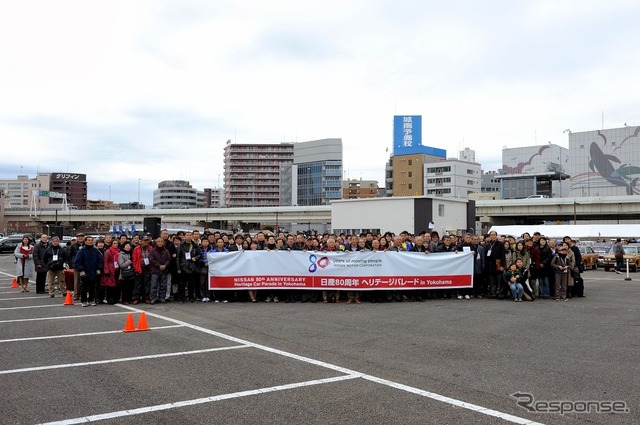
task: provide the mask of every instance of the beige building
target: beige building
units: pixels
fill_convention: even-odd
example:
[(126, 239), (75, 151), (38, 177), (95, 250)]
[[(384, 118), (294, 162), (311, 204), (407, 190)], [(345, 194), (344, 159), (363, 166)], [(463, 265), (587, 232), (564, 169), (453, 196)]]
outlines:
[(365, 180), (349, 179), (343, 181), (343, 199), (351, 199), (374, 198), (379, 196), (379, 191), (378, 182), (374, 180)]

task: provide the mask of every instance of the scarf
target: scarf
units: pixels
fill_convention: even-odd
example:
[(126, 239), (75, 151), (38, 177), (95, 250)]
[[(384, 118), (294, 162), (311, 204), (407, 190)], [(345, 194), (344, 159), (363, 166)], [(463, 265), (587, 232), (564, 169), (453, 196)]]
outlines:
[(118, 248), (111, 246), (108, 250), (112, 255), (114, 260), (112, 260), (118, 262), (118, 258), (120, 251)]

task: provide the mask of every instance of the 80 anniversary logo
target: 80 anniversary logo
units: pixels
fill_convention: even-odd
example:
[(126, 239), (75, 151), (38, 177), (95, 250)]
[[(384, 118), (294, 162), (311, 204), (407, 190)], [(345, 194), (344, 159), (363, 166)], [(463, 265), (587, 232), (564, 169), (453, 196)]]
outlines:
[(322, 268), (323, 269), (327, 267), (330, 263), (329, 258), (325, 256), (318, 259), (316, 255), (312, 253), (309, 257), (310, 265), (308, 269), (310, 273), (313, 273), (317, 271), (318, 267)]

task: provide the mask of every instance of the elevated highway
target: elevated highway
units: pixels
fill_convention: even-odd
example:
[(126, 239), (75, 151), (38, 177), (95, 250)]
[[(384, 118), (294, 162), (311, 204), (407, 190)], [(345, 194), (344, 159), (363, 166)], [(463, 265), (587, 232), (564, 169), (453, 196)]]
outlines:
[[(160, 217), (164, 223), (179, 223), (187, 225), (203, 227), (207, 225), (222, 228), (236, 228), (248, 223), (254, 224), (288, 226), (294, 224), (317, 225), (331, 223), (331, 206), (292, 207), (220, 208), (182, 209), (112, 210), (70, 210), (64, 211), (42, 210), (33, 215), (26, 211), (4, 211), (4, 220), (8, 228), (18, 228), (27, 225), (50, 225), (59, 222), (76, 228), (98, 222), (118, 224), (125, 223), (142, 223), (145, 217)], [(585, 197), (476, 201), (476, 216), (478, 221), (487, 226), (496, 225), (515, 225), (538, 224), (552, 222), (573, 224), (593, 222), (617, 224), (624, 223), (640, 223), (640, 196), (622, 196), (618, 197)]]
[(563, 222), (573, 224), (583, 222), (595, 222), (615, 224), (635, 222), (640, 222), (640, 196), (622, 196), (618, 197), (577, 197), (506, 200), (476, 201), (476, 212), (477, 220), (484, 224), (495, 225), (541, 224), (545, 222)]

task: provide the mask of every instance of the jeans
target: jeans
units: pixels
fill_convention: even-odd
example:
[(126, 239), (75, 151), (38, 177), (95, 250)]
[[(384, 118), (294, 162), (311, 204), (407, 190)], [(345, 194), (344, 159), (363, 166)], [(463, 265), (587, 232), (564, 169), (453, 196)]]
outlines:
[(166, 295), (167, 283), (167, 273), (161, 274), (151, 274), (151, 281), (150, 298), (152, 302), (156, 302), (159, 300), (165, 300)]
[(622, 268), (623, 264), (624, 258), (616, 258), (616, 263), (615, 270), (618, 272), (620, 272)]
[(542, 276), (538, 278), (539, 288), (539, 296), (542, 298), (547, 298), (550, 296), (549, 289), (549, 277), (547, 276)]
[(509, 286), (513, 297), (514, 299), (518, 298), (522, 298), (524, 291), (522, 284), (518, 283), (511, 283)]

